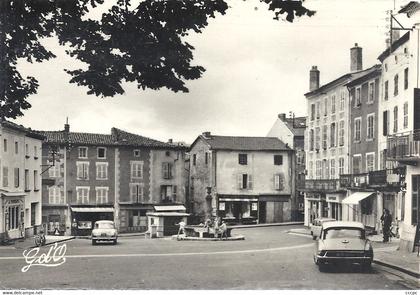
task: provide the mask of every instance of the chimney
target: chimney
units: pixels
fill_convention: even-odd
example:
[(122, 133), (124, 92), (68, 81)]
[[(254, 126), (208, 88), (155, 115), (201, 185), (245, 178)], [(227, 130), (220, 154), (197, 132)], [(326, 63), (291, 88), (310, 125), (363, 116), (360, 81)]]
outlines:
[(210, 138), (211, 134), (211, 132), (207, 131), (205, 132), (203, 132), (202, 135), (204, 138)]
[(279, 115), (278, 113), (278, 118), (283, 121), (287, 120), (286, 119), (286, 114), (284, 113), (280, 113)]
[(70, 132), (70, 125), (68, 123), (68, 116), (66, 119), (66, 124), (64, 126), (64, 131), (68, 133)]
[(168, 143), (171, 144), (173, 143), (173, 139), (171, 138), (172, 139), (168, 139)]
[(312, 66), (312, 68), (310, 71), (310, 91), (313, 91), (319, 88), (320, 77), (320, 73), (316, 66)]
[(359, 44), (355, 43), (354, 47), (350, 49), (350, 59), (351, 57), (350, 66), (350, 70), (351, 72), (360, 71), (363, 69), (362, 60), (362, 48), (357, 45)]

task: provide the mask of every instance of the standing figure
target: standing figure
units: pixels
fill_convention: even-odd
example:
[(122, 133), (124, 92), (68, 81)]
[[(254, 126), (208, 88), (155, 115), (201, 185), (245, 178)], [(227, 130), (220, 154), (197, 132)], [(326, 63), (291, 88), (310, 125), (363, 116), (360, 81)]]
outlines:
[(186, 223), (182, 220), (177, 224), (175, 225), (179, 225), (179, 228), (177, 236), (177, 240), (179, 240), (179, 236), (181, 233), (185, 235), (185, 229)]
[(219, 228), (220, 238), (221, 239), (223, 239), (224, 235), (226, 239), (228, 238), (227, 235), (227, 226), (225, 222), (223, 220), (222, 223)]
[(381, 219), (383, 227), (383, 242), (389, 242), (390, 232), (390, 230), (392, 222), (392, 217), (388, 209), (384, 209), (383, 216), (382, 214)]

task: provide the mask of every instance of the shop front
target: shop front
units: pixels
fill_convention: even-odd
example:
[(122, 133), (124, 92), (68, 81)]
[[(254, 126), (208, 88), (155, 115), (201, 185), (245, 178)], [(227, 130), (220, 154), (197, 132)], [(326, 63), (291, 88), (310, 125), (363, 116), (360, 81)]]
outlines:
[(218, 216), (224, 221), (229, 224), (253, 224), (258, 223), (259, 209), (258, 196), (231, 196), (221, 195), (218, 199)]
[(99, 220), (109, 220), (114, 221), (114, 207), (71, 207), (72, 215), (72, 235), (83, 236), (87, 236), (91, 234), (92, 229), (95, 222)]
[(259, 196), (259, 215), (258, 213), (259, 218), (258, 223), (276, 223), (287, 222), (291, 221), (292, 216), (291, 214), (292, 210), (291, 205), (291, 195), (269, 195), (265, 194)]
[(344, 195), (340, 194), (327, 194), (326, 197), (326, 201), (328, 205), (328, 218), (332, 218), (338, 220), (342, 220), (342, 201), (345, 197)]
[(358, 191), (351, 194), (342, 201), (342, 204), (346, 207), (345, 209), (347, 212), (347, 221), (357, 221), (363, 223), (367, 227), (374, 229), (376, 225), (377, 211), (376, 209), (377, 205), (377, 196), (376, 192), (372, 191)]
[(148, 226), (147, 215), (148, 212), (154, 212), (153, 205), (126, 205), (120, 204), (119, 217), (119, 232), (123, 233), (126, 232), (143, 232), (147, 231)]
[(55, 206), (44, 206), (42, 214), (42, 223), (47, 234), (56, 234), (57, 232), (61, 235), (68, 234), (72, 234), (67, 231), (69, 225), (67, 223), (68, 209), (67, 205), (63, 205), (59, 206), (57, 205)]
[(1, 240), (5, 239), (10, 240), (17, 239), (25, 237), (25, 226), (24, 222), (25, 218), (25, 209), (24, 202), (25, 194), (20, 192), (1, 192), (1, 219), (0, 230)]
[(305, 199), (306, 211), (307, 221), (306, 219), (305, 225), (310, 225), (314, 219), (319, 218), (328, 218), (329, 216), (329, 204), (327, 201), (326, 195), (323, 193), (306, 193)]

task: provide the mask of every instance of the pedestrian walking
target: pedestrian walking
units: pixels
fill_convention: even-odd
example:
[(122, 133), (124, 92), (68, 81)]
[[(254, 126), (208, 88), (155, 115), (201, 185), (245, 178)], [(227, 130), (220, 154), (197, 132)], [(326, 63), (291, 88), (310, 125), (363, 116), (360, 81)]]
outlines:
[(186, 223), (182, 220), (177, 224), (174, 224), (179, 226), (179, 228), (177, 236), (177, 240), (179, 240), (179, 236), (181, 233), (185, 235), (185, 229)]
[(392, 217), (388, 209), (384, 209), (383, 214), (381, 217), (381, 221), (383, 226), (383, 242), (389, 242), (390, 232), (390, 230), (392, 222)]

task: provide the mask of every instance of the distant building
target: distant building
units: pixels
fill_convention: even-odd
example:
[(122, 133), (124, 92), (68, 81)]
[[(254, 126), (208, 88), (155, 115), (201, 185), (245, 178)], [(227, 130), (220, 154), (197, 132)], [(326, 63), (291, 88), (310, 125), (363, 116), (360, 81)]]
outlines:
[[(169, 207), (174, 212), (180, 211), (185, 213), (185, 208), (187, 189), (188, 172), (185, 168), (185, 155), (188, 148), (182, 144), (175, 144), (170, 139), (168, 143), (162, 142), (124, 131), (116, 128), (112, 128), (112, 135), (118, 143), (117, 170), (119, 174), (117, 181), (118, 189), (116, 206), (120, 215), (116, 219), (121, 232), (146, 231), (148, 226), (146, 212), (167, 211)], [(177, 213), (173, 217), (167, 216), (164, 236), (178, 230), (175, 225), (178, 221)]]
[(285, 114), (281, 112), (267, 135), (269, 137), (276, 137), (289, 146), (294, 151), (293, 155), (294, 159), (295, 196), (296, 204), (292, 210), (292, 220), (297, 221), (303, 221), (304, 217), (304, 194), (302, 190), (304, 188), (305, 172), (305, 160), (304, 139), (304, 135), (306, 127), (306, 117), (293, 117), (287, 118)]
[(70, 127), (67, 123), (63, 131), (42, 131), (46, 138), (43, 146), (44, 164), (49, 168), (43, 176), (44, 193), (43, 198), (43, 223), (48, 224), (48, 232), (54, 232), (56, 228), (62, 233), (82, 235), (89, 235), (94, 222), (102, 219), (113, 220), (120, 232), (146, 231), (148, 227), (146, 212), (174, 210), (174, 207), (164, 207), (156, 208), (157, 205), (181, 205), (174, 211), (185, 211), (187, 177), (185, 167), (185, 146), (171, 143), (165, 143), (118, 129), (113, 127), (110, 134), (99, 134), (70, 132)]
[(350, 95), (349, 107), (350, 113), (350, 138), (349, 142), (350, 164), (349, 174), (340, 175), (340, 182), (341, 186), (347, 188), (349, 192), (349, 197), (344, 201), (348, 207), (352, 209), (347, 215), (347, 220), (356, 220), (362, 222), (366, 227), (378, 232), (381, 228), (382, 203), (381, 195), (377, 193), (388, 189), (384, 186), (384, 182), (383, 176), (386, 171), (379, 171), (378, 166), (379, 158), (378, 151), (378, 107), (380, 99), (380, 82), (381, 68), (378, 64), (369, 69), (365, 74), (347, 84)]
[(4, 121), (0, 123), (0, 136), (1, 134), (0, 150), (0, 241), (7, 239), (14, 239), (32, 236), (36, 233), (41, 223), (41, 209), (42, 205), (41, 192), (41, 149), (43, 136), (27, 128), (8, 121)]
[(194, 141), (189, 150), (190, 158), (190, 204), (193, 214), (193, 223), (203, 222), (209, 217), (219, 217), (227, 222), (232, 224), (280, 222), (291, 221), (291, 214), (294, 203), (294, 173), (293, 150), (277, 138), (271, 137), (251, 137), (221, 136), (213, 135), (209, 132), (205, 132)]
[(342, 203), (347, 194), (347, 188), (340, 186), (339, 175), (350, 174), (350, 144), (351, 140), (350, 135), (350, 108), (349, 92), (347, 87), (348, 83), (369, 73), (375, 69), (362, 70), (362, 48), (356, 44), (350, 51), (350, 72), (330, 82), (320, 86), (319, 81), (320, 73), (316, 66), (313, 66), (310, 72), (310, 91), (305, 94), (307, 101), (307, 131), (305, 135), (306, 166), (307, 172), (305, 183), (305, 217), (304, 224), (309, 225), (315, 217), (328, 217), (346, 221), (352, 213), (352, 209), (348, 206), (344, 207)]

